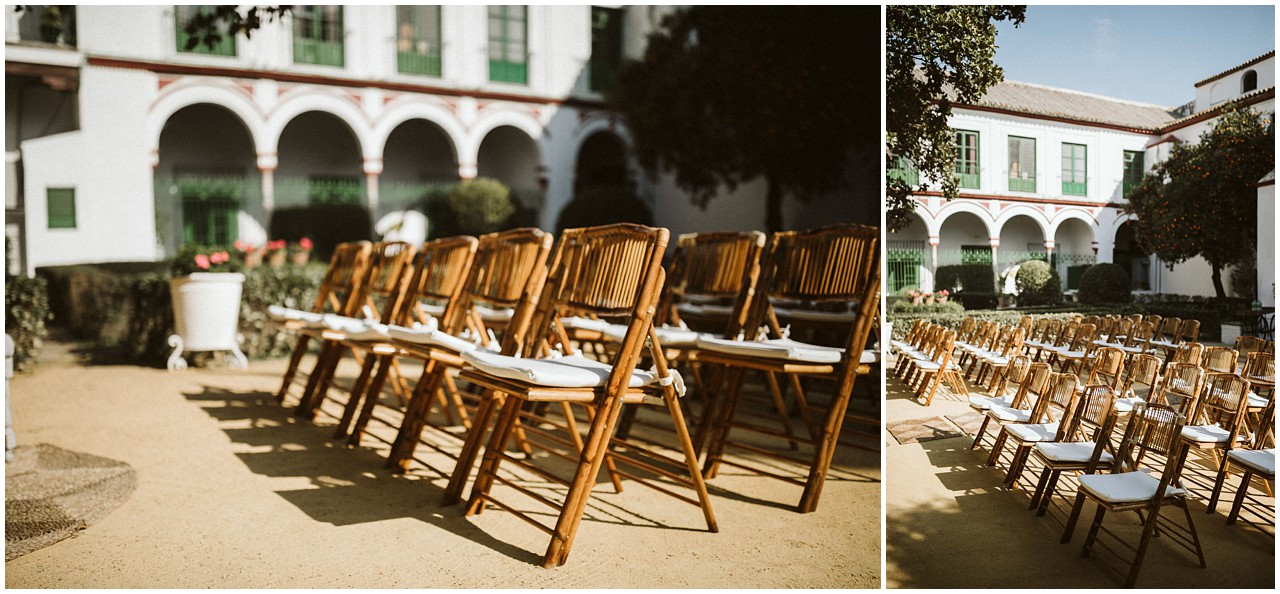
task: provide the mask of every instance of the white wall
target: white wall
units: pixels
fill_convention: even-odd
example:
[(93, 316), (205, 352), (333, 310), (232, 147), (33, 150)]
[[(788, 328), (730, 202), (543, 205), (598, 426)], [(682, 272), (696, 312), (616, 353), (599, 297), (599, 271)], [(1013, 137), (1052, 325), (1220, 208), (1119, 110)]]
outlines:
[(1212, 82), (1207, 83), (1196, 88), (1195, 111), (1203, 111), (1221, 103), (1240, 96), (1244, 74), (1251, 70), (1257, 73), (1257, 84), (1255, 91), (1275, 86), (1275, 57), (1273, 56), (1256, 64), (1240, 69)]
[(1275, 238), (1276, 230), (1275, 186), (1272, 182), (1258, 188), (1257, 254), (1258, 298), (1264, 307), (1275, 307)]

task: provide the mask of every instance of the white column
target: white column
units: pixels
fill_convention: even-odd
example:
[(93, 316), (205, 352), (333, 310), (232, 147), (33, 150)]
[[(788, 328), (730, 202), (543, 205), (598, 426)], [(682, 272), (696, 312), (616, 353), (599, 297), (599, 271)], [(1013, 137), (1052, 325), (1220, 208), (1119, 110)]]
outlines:
[(382, 159), (375, 157), (369, 157), (364, 159), (363, 166), (363, 170), (366, 176), (367, 205), (370, 211), (370, 215), (376, 219), (378, 217), (379, 195), (379, 177), (383, 169)]
[(264, 216), (269, 219), (274, 209), (274, 171), (278, 165), (278, 161), (276, 153), (259, 153), (257, 156), (257, 166), (260, 172), (261, 182), (261, 197)]

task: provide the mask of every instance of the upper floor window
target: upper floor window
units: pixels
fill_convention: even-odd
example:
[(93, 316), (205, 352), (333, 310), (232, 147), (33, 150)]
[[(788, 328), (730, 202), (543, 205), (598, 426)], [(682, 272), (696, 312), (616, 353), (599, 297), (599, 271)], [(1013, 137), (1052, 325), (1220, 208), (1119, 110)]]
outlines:
[(489, 77), (491, 81), (527, 84), (527, 65), (528, 59), (527, 36), (527, 8), (523, 6), (488, 6), (488, 37)]
[(1009, 136), (1009, 166), (1008, 187), (1009, 191), (1036, 192), (1036, 173), (1035, 169), (1036, 143), (1035, 139), (1013, 136)]
[(335, 5), (299, 5), (293, 9), (293, 55), (295, 63), (315, 64), (342, 67), (344, 63), (344, 40), (343, 7)]
[(892, 159), (892, 165), (888, 173), (889, 178), (898, 179), (913, 187), (919, 186), (919, 173), (910, 161), (902, 157), (895, 156), (890, 158)]
[(1256, 90), (1258, 86), (1257, 77), (1257, 72), (1254, 70), (1249, 70), (1244, 73), (1242, 80), (1241, 93), (1247, 93)]
[(612, 88), (622, 59), (622, 26), (623, 10), (592, 6), (591, 10), (592, 26), (592, 51), (589, 63), (589, 88), (593, 91), (602, 92)]
[(76, 7), (68, 5), (29, 5), (24, 7), (18, 19), (19, 37), (21, 41), (33, 41), (72, 47), (76, 47)]
[(1087, 146), (1078, 144), (1062, 143), (1062, 194), (1066, 195), (1087, 196)]
[(980, 169), (979, 152), (979, 133), (975, 131), (955, 130), (956, 150), (955, 172), (957, 175), (959, 187), (970, 189), (980, 189), (979, 173)]
[(1140, 151), (1124, 151), (1124, 171), (1122, 188), (1123, 196), (1127, 196), (1131, 190), (1141, 184), (1144, 176), (1144, 153)]
[(219, 31), (222, 35), (219, 42), (212, 47), (205, 45), (202, 41), (198, 41), (193, 47), (187, 48), (191, 37), (185, 32), (185, 28), (192, 19), (200, 15), (210, 14), (215, 11), (215, 7), (210, 5), (176, 5), (175, 10), (175, 26), (176, 48), (178, 52), (196, 53), (229, 56), (236, 56), (236, 41), (235, 36), (228, 33), (226, 22), (219, 23)]
[(441, 19), (439, 6), (415, 6), (397, 6), (397, 67), (399, 72), (437, 76), (441, 75)]
[(75, 200), (75, 188), (51, 188), (46, 188), (47, 208), (47, 225), (49, 229), (73, 229), (77, 227)]

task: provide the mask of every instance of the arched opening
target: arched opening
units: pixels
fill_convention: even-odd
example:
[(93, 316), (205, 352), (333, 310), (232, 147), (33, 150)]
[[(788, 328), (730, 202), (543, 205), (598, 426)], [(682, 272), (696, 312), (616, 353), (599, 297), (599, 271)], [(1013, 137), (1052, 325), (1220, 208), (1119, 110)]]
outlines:
[(1002, 270), (1017, 263), (1032, 259), (1047, 260), (1048, 256), (1044, 246), (1044, 232), (1040, 225), (1028, 215), (1016, 215), (1007, 220), (1000, 229), (1000, 244), (998, 250), (998, 269)]
[(1132, 290), (1150, 290), (1150, 269), (1151, 259), (1138, 243), (1136, 226), (1130, 221), (1126, 221), (1117, 229), (1113, 254), (1113, 262), (1121, 266), (1130, 273)]
[(1080, 278), (1088, 267), (1096, 262), (1096, 256), (1093, 252), (1094, 233), (1092, 226), (1079, 219), (1072, 218), (1064, 221), (1057, 227), (1054, 240), (1055, 244), (1052, 260), (1060, 278), (1064, 290), (1073, 290), (1078, 288)]
[(583, 142), (577, 154), (575, 170), (574, 191), (575, 195), (580, 194), (585, 189), (597, 186), (628, 186), (628, 174), (624, 142), (615, 134), (603, 130), (593, 134)]
[(497, 179), (509, 187), (517, 204), (529, 208), (538, 208), (542, 204), (543, 192), (541, 181), (541, 155), (536, 142), (523, 131), (513, 126), (500, 126), (487, 133), (478, 150), (477, 175), (481, 177)]
[(274, 181), (274, 210), (270, 227), (272, 237), (294, 241), (303, 237), (311, 237), (316, 247), (316, 257), (327, 258), (335, 244), (346, 241), (369, 239), (371, 235), (371, 222), (360, 146), (352, 129), (339, 117), (326, 112), (312, 111), (295, 116), (283, 129), (278, 144), (278, 165)]
[(939, 233), (938, 266), (961, 264), (984, 264), (991, 265), (992, 261), (988, 229), (982, 220), (975, 214), (966, 212), (957, 212), (950, 215), (941, 223)]
[(219, 105), (203, 103), (182, 108), (169, 117), (161, 132), (158, 145), (158, 164), (154, 172), (156, 224), (159, 242), (170, 255), (183, 244), (226, 245), (238, 240), (259, 244), (266, 243), (264, 224), (266, 216), (262, 206), (260, 177), (256, 164), (256, 152), (249, 129), (233, 112)]
[(383, 153), (383, 169), (379, 179), (379, 212), (375, 213), (375, 220), (390, 212), (409, 209), (426, 212), (427, 201), (439, 199), (458, 178), (458, 161), (453, 142), (442, 128), (428, 120), (414, 119), (400, 124), (389, 134)]
[(1249, 70), (1244, 73), (1242, 77), (1241, 92), (1242, 94), (1257, 90), (1257, 72), (1254, 70)]
[(889, 275), (888, 289), (891, 294), (915, 288), (932, 288), (932, 265), (931, 250), (928, 244), (928, 235), (927, 226), (918, 214), (913, 213), (907, 226), (900, 230), (891, 234), (887, 238), (886, 250)]

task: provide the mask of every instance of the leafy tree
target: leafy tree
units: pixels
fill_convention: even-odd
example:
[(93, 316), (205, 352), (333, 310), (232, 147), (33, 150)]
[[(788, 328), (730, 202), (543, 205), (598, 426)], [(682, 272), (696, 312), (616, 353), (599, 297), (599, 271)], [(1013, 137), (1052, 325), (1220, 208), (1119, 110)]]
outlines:
[(668, 16), (650, 38), (643, 59), (625, 64), (608, 99), (629, 124), (637, 159), (648, 171), (673, 171), (678, 185), (690, 194), (693, 203), (703, 208), (724, 186), (731, 190), (744, 181), (763, 176), (768, 185), (765, 226), (771, 231), (783, 228), (781, 205), (785, 194), (802, 199), (842, 188), (856, 148), (872, 150), (878, 140), (879, 91), (877, 87), (879, 22), (875, 7), (754, 7), (698, 6)]
[[(953, 133), (948, 123), (953, 103), (974, 103), (992, 86), (1003, 80), (1003, 70), (994, 62), (996, 30), (995, 21), (1010, 21), (1017, 26), (1025, 20), (1025, 6), (975, 6), (889, 5), (886, 10), (886, 134), (889, 169), (893, 168), (895, 158), (905, 159), (919, 172), (921, 181), (932, 179), (940, 184), (943, 195), (950, 199), (957, 196), (957, 183), (953, 174), (956, 155)], [(918, 189), (899, 177), (889, 176), (887, 182), (886, 214), (889, 230), (900, 230), (908, 224), (915, 205), (909, 196)]]
[(242, 33), (247, 38), (265, 22), (274, 22), (293, 10), (292, 5), (270, 6), (249, 6), (242, 15), (241, 8), (235, 5), (217, 5), (211, 10), (199, 12), (184, 25), (184, 31), (188, 36), (185, 49), (190, 51), (202, 43), (211, 50), (221, 41), (224, 34), (233, 37)]
[(1202, 135), (1199, 144), (1177, 144), (1169, 157), (1146, 175), (1141, 185), (1130, 192), (1125, 212), (1136, 216), (1138, 242), (1145, 251), (1155, 254), (1172, 266), (1197, 256), (1203, 257), (1212, 266), (1212, 281), (1218, 298), (1226, 297), (1221, 274), (1223, 268), (1249, 256), (1256, 240), (1256, 184), (1274, 165), (1274, 128), (1271, 122), (1249, 108), (1225, 111), (1211, 130)]

